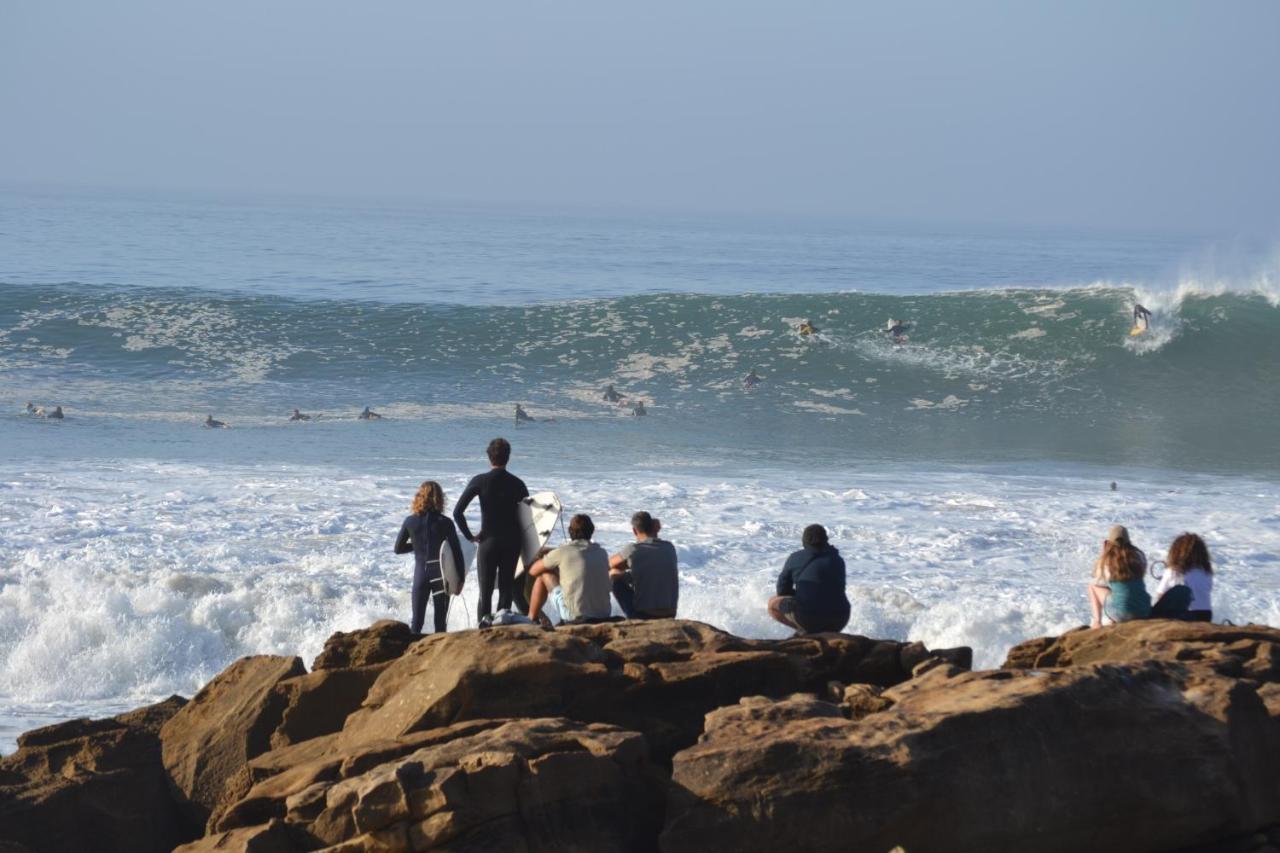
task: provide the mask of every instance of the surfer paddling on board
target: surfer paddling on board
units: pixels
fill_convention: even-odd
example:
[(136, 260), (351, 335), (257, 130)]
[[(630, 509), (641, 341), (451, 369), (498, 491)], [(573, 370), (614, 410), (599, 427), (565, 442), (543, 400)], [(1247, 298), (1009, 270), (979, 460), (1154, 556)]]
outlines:
[(206, 417), (206, 421), (202, 424), (206, 428), (227, 428), (228, 425), (224, 422), (214, 419), (211, 414)]
[(307, 421), (311, 420), (311, 416), (300, 412), (296, 407), (288, 419), (290, 421)]
[(371, 408), (366, 405), (363, 410), (358, 416), (359, 420), (367, 421), (376, 420), (381, 420), (383, 416), (371, 410)]
[(618, 403), (622, 401), (622, 395), (619, 394), (612, 383), (610, 383), (603, 393), (603, 400), (612, 403)]
[(412, 588), (412, 608), (411, 631), (415, 634), (421, 633), (428, 599), (432, 602), (434, 632), (441, 633), (447, 630), (448, 597), (440, 565), (441, 545), (447, 543), (453, 555), (455, 565), (465, 566), (463, 554), (454, 523), (443, 512), (446, 497), (442, 488), (436, 481), (424, 481), (412, 501), (411, 514), (404, 521), (393, 548), (396, 554), (414, 553), (415, 562), (414, 578)]
[(752, 389), (762, 382), (762, 378), (758, 374), (754, 368), (753, 368), (743, 381), (744, 386), (748, 389)]
[[(491, 467), (489, 471), (472, 478), (454, 508), (453, 517), (461, 534), (470, 541), (477, 543), (476, 562), (479, 584), (478, 617), (482, 618), (491, 612), (495, 583), (498, 591), (498, 610), (510, 609), (512, 604), (515, 566), (521, 555), (523, 540), (522, 526), (517, 511), (517, 503), (530, 494), (523, 481), (506, 470), (511, 451), (511, 444), (503, 438), (494, 438), (486, 450)], [(471, 502), (478, 497), (480, 501), (481, 523), (479, 531), (472, 535), (465, 513)]]
[(535, 419), (526, 412), (521, 405), (517, 403), (515, 407), (515, 421), (517, 424), (524, 423), (530, 423), (535, 422)]
[(799, 335), (807, 337), (816, 334), (820, 331), (811, 321), (805, 320), (796, 326), (796, 331)]

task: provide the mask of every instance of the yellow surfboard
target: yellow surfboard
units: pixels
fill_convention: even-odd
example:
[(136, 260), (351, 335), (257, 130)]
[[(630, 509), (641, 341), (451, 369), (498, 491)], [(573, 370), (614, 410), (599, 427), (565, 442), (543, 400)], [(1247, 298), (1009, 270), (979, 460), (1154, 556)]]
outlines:
[(1145, 334), (1148, 330), (1147, 328), (1135, 326), (1130, 330), (1129, 335), (1134, 337), (1139, 336)]

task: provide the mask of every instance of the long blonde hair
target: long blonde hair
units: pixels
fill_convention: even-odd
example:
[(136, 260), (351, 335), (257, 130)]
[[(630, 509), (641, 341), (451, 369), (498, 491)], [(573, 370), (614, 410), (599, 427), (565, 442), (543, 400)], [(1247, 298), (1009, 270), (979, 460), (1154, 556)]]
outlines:
[(1145, 575), (1147, 561), (1144, 553), (1139, 549), (1128, 542), (1108, 541), (1104, 543), (1103, 550), (1098, 562), (1099, 574), (1104, 579), (1123, 582), (1143, 579)]
[(437, 482), (428, 480), (422, 483), (412, 502), (412, 512), (417, 515), (421, 515), (430, 511), (443, 512), (445, 497), (443, 489)]

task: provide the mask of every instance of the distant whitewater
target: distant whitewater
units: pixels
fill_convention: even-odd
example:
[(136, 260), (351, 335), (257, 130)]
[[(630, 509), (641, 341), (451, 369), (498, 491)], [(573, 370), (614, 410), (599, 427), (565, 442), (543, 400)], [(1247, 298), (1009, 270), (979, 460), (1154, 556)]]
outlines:
[[(1016, 233), (893, 232), (804, 225), (223, 203), (210, 200), (7, 194), (0, 196), (0, 751), (20, 729), (51, 720), (130, 707), (174, 691), (189, 694), (240, 654), (316, 652), (329, 633), (408, 614), (410, 568), (390, 547), (418, 482), (438, 478), (451, 498), (484, 466), (483, 446), (500, 433), (515, 444), (513, 467), (533, 488), (557, 491), (571, 512), (590, 512), (606, 548), (622, 546), (633, 510), (652, 510), (680, 551), (682, 613), (749, 636), (781, 635), (762, 607), (804, 524), (822, 521), (848, 560), (853, 633), (975, 648), (977, 665), (994, 666), (1013, 643), (1087, 622), (1082, 584), (1105, 529), (1121, 521), (1154, 557), (1186, 528), (1205, 535), (1216, 558), (1215, 614), (1236, 621), (1280, 622), (1280, 299), (1268, 246), (1230, 264), (1184, 264), (1199, 248), (1186, 240)], [(1155, 311), (1150, 334), (1128, 336), (1135, 300)], [(449, 613), (453, 630), (474, 624), (473, 589)], [(22, 415), (25, 402), (65, 407), (63, 423)], [(883, 331), (890, 317), (910, 324), (900, 343)], [(367, 404), (387, 417), (375, 424), (354, 419)], [(601, 399), (608, 383), (628, 398), (622, 406)], [(208, 413), (232, 425), (227, 431), (200, 428)], [(516, 428), (516, 402), (540, 421)], [(803, 338), (794, 329), (807, 319), (820, 331)], [(751, 390), (741, 380), (753, 369), (764, 379)], [(290, 424), (295, 406), (314, 419)]]
[[(853, 293), (724, 296), (661, 294), (512, 306), (386, 304), (64, 284), (55, 286), (0, 286), (0, 381), (10, 401), (55, 399), (82, 421), (154, 420), (186, 425), (208, 409), (242, 427), (286, 426), (281, 415), (295, 407), (336, 419), (370, 403), (398, 420), (428, 423), (504, 422), (518, 401), (541, 417), (603, 423), (631, 412), (600, 399), (606, 383), (651, 408), (650, 429), (691, 447), (750, 446), (756, 459), (801, 463), (806, 455), (1001, 460), (1047, 457), (1198, 469), (1276, 470), (1280, 463), (1280, 311), (1273, 293), (1184, 289), (1170, 296), (1128, 287), (1010, 289), (912, 295)], [(1130, 310), (1140, 299), (1156, 312), (1148, 335), (1128, 337)], [(905, 338), (896, 340), (883, 331), (888, 317), (909, 323)], [(748, 394), (741, 380), (752, 369), (765, 380)], [(805, 319), (820, 332), (803, 337), (794, 330)], [(804, 441), (778, 442), (784, 432)]]

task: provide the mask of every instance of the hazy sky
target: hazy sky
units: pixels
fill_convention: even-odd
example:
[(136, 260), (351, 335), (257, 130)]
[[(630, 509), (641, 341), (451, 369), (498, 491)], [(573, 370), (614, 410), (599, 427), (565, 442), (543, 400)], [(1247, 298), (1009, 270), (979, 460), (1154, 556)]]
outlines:
[(1280, 2), (823, 2), (531, 0), (483, 2), (277, 0), (245, 2), (0, 0), (0, 181), (138, 188), (190, 188), (666, 209), (849, 215), (864, 219), (1044, 223), (1275, 233), (1280, 224)]

